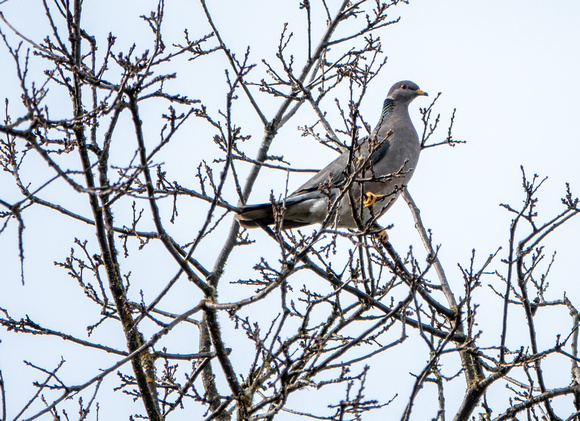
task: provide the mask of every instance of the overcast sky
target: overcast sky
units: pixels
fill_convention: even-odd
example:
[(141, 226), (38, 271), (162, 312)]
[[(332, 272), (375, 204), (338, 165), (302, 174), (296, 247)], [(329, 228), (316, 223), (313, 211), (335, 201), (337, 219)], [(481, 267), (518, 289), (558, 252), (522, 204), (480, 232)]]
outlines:
[[(415, 0), (393, 9), (392, 18), (401, 17), (401, 22), (379, 31), (383, 49), (389, 57), (387, 67), (374, 82), (362, 108), (364, 117), (373, 124), (378, 118), (386, 92), (393, 83), (402, 79), (411, 79), (432, 97), (442, 91), (437, 110), (442, 113), (442, 125), (445, 129), (453, 109), (457, 109), (453, 135), (467, 143), (453, 148), (441, 147), (424, 151), (409, 189), (422, 212), (425, 224), (432, 229), (435, 242), (443, 245), (440, 255), (454, 288), (461, 296), (462, 282), (456, 263), (467, 265), (473, 248), (477, 249), (480, 263), (500, 246), (506, 247), (511, 216), (498, 204), (509, 203), (517, 208), (523, 198), (520, 165), (524, 166), (528, 175), (536, 174), (549, 177), (540, 193), (539, 213), (546, 221), (563, 209), (559, 199), (565, 194), (565, 183), (569, 182), (575, 195), (580, 195), (580, 137), (578, 133), (580, 85), (580, 1), (515, 1)], [(64, 277), (64, 272), (54, 270), (55, 255), (41, 256), (48, 245), (65, 256), (76, 233), (60, 238), (58, 226), (28, 219), (25, 242), (32, 250), (27, 254), (26, 287), (20, 284), (15, 225), (0, 236), (0, 255), (4, 261), (0, 279), (4, 297), (10, 300), (38, 300), (38, 311), (45, 310), (46, 297), (52, 295), (58, 304), (61, 281), (47, 282), (47, 276)], [(283, 22), (292, 20), (299, 12), (297, 2), (281, 1), (220, 2), (217, 24), (222, 30), (226, 42), (241, 56), (249, 44), (258, 62), (261, 52), (275, 48)], [(580, 256), (580, 220), (573, 220), (548, 241), (559, 251), (552, 275), (555, 300), (565, 290), (570, 298), (580, 305), (580, 280), (573, 270)], [(85, 22), (103, 38), (111, 29), (134, 24), (135, 34), (148, 34), (145, 25), (134, 15), (145, 14), (151, 2), (128, 1), (113, 5), (121, 10), (103, 6), (103, 2), (85, 0)], [(334, 157), (331, 151), (308, 144), (295, 127), (303, 122), (297, 121), (284, 128), (271, 152), (284, 155), (294, 165), (305, 168), (322, 168)], [(27, 346), (35, 338), (16, 339), (0, 330), (0, 367), (9, 388), (19, 381), (29, 381), (35, 375), (23, 369), (22, 359), (38, 360), (38, 353)], [(0, 5), (0, 11), (28, 36), (38, 41), (46, 34), (39, 1), (13, 0)], [(410, 245), (421, 247), (405, 202), (400, 201), (380, 221), (385, 224), (395, 224), (389, 236), (397, 249), (404, 250)], [(197, 2), (180, 2), (174, 6), (169, 0), (167, 10), (169, 22), (180, 32), (192, 20), (203, 25)], [(267, 201), (271, 190), (282, 195), (285, 187), (279, 179), (263, 172), (250, 202)], [(192, 74), (190, 89), (193, 85), (216, 109), (224, 105), (222, 96), (211, 102), (212, 83), (196, 84), (196, 76)], [(3, 45), (0, 49), (0, 81), (15, 72)], [(0, 84), (0, 98), (9, 97), (16, 108), (19, 96), (17, 84)], [(429, 99), (419, 98), (411, 105), (411, 115), (419, 128), (419, 108), (429, 104)], [(262, 136), (258, 121), (249, 121), (245, 131), (249, 131), (257, 145)], [(7, 175), (0, 175), (0, 197), (10, 200)], [(58, 326), (69, 314), (56, 308), (48, 320)], [(292, 175), (289, 181), (290, 191), (299, 186), (308, 175)], [(179, 162), (184, 175), (191, 176), (190, 161), (185, 153)], [(273, 244), (267, 237), (255, 231), (256, 247)], [(196, 34), (210, 32), (206, 26), (191, 28)], [(143, 12), (129, 15), (130, 7), (141, 7)], [(499, 320), (500, 315), (490, 311), (489, 321)], [(127, 45), (135, 40), (129, 37), (118, 41)], [(46, 357), (58, 359), (61, 352), (57, 351)], [(214, 76), (223, 81), (222, 69)]]

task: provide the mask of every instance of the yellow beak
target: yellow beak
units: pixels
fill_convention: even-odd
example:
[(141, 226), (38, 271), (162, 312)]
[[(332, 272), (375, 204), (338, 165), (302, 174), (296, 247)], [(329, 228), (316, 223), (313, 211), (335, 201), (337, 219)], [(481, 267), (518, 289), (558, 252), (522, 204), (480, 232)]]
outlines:
[(427, 95), (429, 94), (424, 91), (420, 89), (416, 89), (418, 90), (416, 91), (418, 95), (427, 96), (429, 96)]

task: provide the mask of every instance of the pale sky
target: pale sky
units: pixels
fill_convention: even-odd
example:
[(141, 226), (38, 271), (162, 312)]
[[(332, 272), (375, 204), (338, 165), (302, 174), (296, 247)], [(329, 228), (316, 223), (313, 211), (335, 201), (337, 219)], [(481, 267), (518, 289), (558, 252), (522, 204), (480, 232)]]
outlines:
[[(436, 244), (442, 244), (440, 256), (456, 295), (463, 296), (463, 283), (457, 264), (468, 266), (472, 249), (476, 248), (479, 265), (501, 246), (500, 258), (505, 258), (511, 215), (498, 205), (503, 202), (519, 208), (523, 197), (520, 166), (524, 166), (529, 177), (535, 173), (548, 178), (541, 190), (539, 206), (540, 221), (547, 221), (563, 209), (560, 199), (565, 193), (565, 182), (569, 182), (575, 195), (580, 195), (580, 137), (578, 133), (580, 85), (580, 1), (528, 1), (416, 0), (392, 9), (391, 17), (402, 16), (401, 22), (378, 32), (389, 64), (372, 84), (361, 110), (367, 121), (376, 122), (387, 90), (397, 80), (411, 79), (431, 96), (417, 99), (410, 108), (417, 129), (420, 125), (419, 107), (425, 107), (438, 92), (443, 92), (436, 110), (441, 113), (440, 139), (444, 136), (452, 110), (457, 107), (453, 136), (467, 144), (425, 150), (409, 189)], [(64, 218), (55, 216), (49, 221), (32, 211), (25, 215), (26, 285), (21, 286), (16, 246), (16, 224), (12, 224), (0, 237), (0, 253), (3, 257), (1, 307), (9, 310), (14, 317), (35, 316), (56, 330), (69, 329), (83, 336), (87, 320), (70, 320), (71, 308), (59, 308), (59, 303), (74, 296), (84, 300), (79, 288), (52, 262), (66, 259), (75, 236), (90, 236), (92, 229), (80, 225), (63, 235)], [(253, 61), (260, 65), (260, 53), (273, 54), (284, 21), (299, 21), (297, 1), (230, 1), (212, 5), (225, 41), (240, 58), (250, 45)], [(17, 395), (18, 388), (37, 377), (37, 373), (23, 365), (22, 360), (54, 366), (63, 354), (68, 362), (62, 376), (73, 376), (86, 369), (88, 378), (98, 369), (116, 361), (116, 357), (91, 362), (75, 361), (73, 345), (47, 340), (48, 347), (39, 351), (35, 337), (9, 335), (0, 329), (0, 365), (8, 391), (9, 414), (13, 417), (29, 397)], [(580, 257), (580, 220), (573, 220), (547, 240), (547, 256), (559, 250), (551, 274), (550, 299), (561, 299), (564, 292), (580, 308), (580, 289), (576, 263)], [(110, 2), (85, 0), (85, 23), (104, 42), (107, 33), (129, 24), (134, 32), (118, 40), (121, 47), (150, 37), (138, 15), (147, 13), (156, 2)], [(296, 117), (281, 131), (270, 153), (284, 155), (295, 167), (322, 168), (335, 157), (332, 152), (301, 136), (296, 126), (314, 122)], [(28, 36), (40, 43), (46, 31), (39, 0), (12, 0), (0, 5), (5, 17)], [(395, 224), (389, 235), (395, 248), (403, 253), (411, 244), (418, 255), (425, 255), (406, 204), (401, 200), (380, 220), (384, 224)], [(187, 76), (188, 84), (173, 87), (201, 99), (214, 111), (224, 107), (224, 96), (212, 92), (224, 86), (223, 61), (216, 60), (218, 71)], [(168, 34), (177, 40), (185, 26), (195, 37), (209, 31), (197, 2), (167, 2)], [(184, 185), (197, 186), (193, 177), (201, 149), (189, 143), (173, 150), (176, 155), (162, 158), (171, 163)], [(272, 189), (277, 196), (284, 193), (285, 174), (262, 171), (249, 202), (266, 202)], [(488, 329), (480, 342), (496, 340), (501, 314), (497, 307), (486, 307), (487, 289), (478, 296), (482, 303), (481, 328)], [(244, 263), (244, 256), (278, 252), (269, 238), (259, 231), (250, 233), (257, 243), (243, 251), (235, 261)], [(158, 274), (165, 284), (169, 276), (158, 264), (133, 273), (133, 280), (150, 288)], [(257, 147), (264, 133), (251, 111), (242, 129), (252, 136), (248, 148)], [(3, 43), (0, 47), (0, 80), (13, 79), (14, 67)], [(179, 313), (191, 307), (192, 298), (179, 292), (174, 293), (165, 307)], [(409, 380), (408, 372), (421, 369), (426, 361), (420, 360), (415, 364), (397, 364), (386, 376)], [(13, 82), (0, 85), (0, 99), (9, 98), (11, 110), (18, 110), (18, 86)], [(9, 201), (16, 198), (8, 174), (0, 174), (0, 198)], [(229, 282), (239, 273), (257, 277), (250, 267), (229, 265), (223, 282)], [(556, 341), (549, 321), (539, 327), (547, 344)], [(114, 342), (109, 335), (117, 335), (123, 341), (118, 331), (110, 328), (90, 339)], [(290, 191), (302, 184), (309, 175), (291, 175), (287, 185)], [(299, 395), (303, 406), (317, 403), (316, 393)], [(205, 248), (198, 257), (203, 261), (212, 261), (214, 249)], [(398, 418), (402, 412), (395, 401), (386, 413)], [(223, 300), (235, 299), (239, 289), (233, 288), (222, 295)], [(147, 249), (138, 258), (156, 259), (155, 249)], [(101, 419), (111, 419), (111, 407), (102, 409)], [(403, 405), (411, 388), (398, 390)], [(297, 27), (293, 42), (300, 43), (304, 38)], [(369, 390), (385, 379), (370, 378)], [(431, 417), (436, 402), (424, 403)], [(556, 370), (570, 371), (567, 360)], [(421, 419), (421, 408), (415, 408), (414, 419)], [(73, 207), (76, 196), (63, 199)], [(197, 231), (193, 228), (182, 237), (189, 238)], [(329, 109), (332, 118), (337, 119), (336, 108)], [(178, 345), (186, 349), (193, 344), (189, 342)], [(236, 107), (248, 106), (243, 98)], [(564, 313), (560, 322), (570, 323)], [(131, 12), (134, 6), (142, 9), (139, 13)], [(494, 268), (502, 268), (498, 257)], [(10, 31), (0, 22), (2, 32)], [(269, 99), (263, 99), (266, 112)], [(111, 387), (115, 379), (102, 386)], [(190, 68), (177, 68), (178, 73)]]

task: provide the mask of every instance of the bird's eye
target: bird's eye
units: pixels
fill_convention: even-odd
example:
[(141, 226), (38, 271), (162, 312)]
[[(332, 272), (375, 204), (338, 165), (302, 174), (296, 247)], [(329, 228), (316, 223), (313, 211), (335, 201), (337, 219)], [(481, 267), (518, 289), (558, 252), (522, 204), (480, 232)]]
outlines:
[(407, 84), (402, 84), (400, 88), (404, 90), (406, 90), (408, 88)]

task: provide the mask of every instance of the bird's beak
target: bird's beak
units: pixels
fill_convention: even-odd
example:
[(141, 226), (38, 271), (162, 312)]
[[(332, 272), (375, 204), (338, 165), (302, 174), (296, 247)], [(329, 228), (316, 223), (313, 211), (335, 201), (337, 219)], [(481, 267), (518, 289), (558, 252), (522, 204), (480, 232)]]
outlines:
[(418, 95), (427, 96), (428, 96), (428, 93), (420, 89), (416, 89), (418, 90), (416, 91)]

